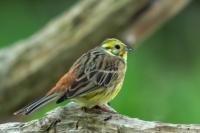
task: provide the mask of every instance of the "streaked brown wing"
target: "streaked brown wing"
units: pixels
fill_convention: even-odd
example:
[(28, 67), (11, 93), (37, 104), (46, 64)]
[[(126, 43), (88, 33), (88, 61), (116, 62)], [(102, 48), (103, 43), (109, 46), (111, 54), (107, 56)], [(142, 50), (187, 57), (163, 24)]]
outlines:
[(106, 53), (97, 49), (94, 49), (84, 55), (78, 59), (72, 67), (77, 69), (76, 72), (76, 79), (72, 82), (71, 86), (67, 88), (65, 93), (58, 99), (57, 103), (59, 103), (66, 99), (68, 99), (80, 96), (88, 93), (103, 87), (107, 88), (115, 84), (119, 75), (118, 76), (119, 67), (118, 69), (119, 63), (123, 63), (122, 60), (114, 57), (112, 57)]

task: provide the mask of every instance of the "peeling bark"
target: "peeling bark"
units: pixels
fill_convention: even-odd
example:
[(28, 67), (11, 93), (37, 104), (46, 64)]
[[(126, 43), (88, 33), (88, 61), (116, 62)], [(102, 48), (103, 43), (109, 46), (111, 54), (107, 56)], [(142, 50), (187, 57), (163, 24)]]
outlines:
[(8, 123), (4, 124), (0, 124), (0, 133), (24, 133), (47, 132), (70, 133), (108, 133), (153, 133), (157, 132), (161, 133), (165, 132), (176, 133), (193, 133), (200, 132), (200, 125), (195, 125), (189, 124), (191, 125), (181, 124), (173, 124), (157, 122), (153, 122), (145, 121), (135, 118), (130, 118), (117, 113), (114, 114), (105, 112), (92, 110), (85, 112), (81, 107), (74, 103), (70, 103), (70, 104), (63, 108), (59, 107), (48, 113), (44, 117), (40, 119), (22, 123), (18, 122)]

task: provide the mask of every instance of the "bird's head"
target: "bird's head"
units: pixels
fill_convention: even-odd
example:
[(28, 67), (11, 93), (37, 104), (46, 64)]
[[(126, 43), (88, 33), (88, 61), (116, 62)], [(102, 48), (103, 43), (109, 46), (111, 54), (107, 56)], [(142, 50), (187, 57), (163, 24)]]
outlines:
[(113, 56), (117, 56), (124, 59), (125, 61), (127, 58), (127, 53), (133, 49), (129, 46), (125, 44), (119, 40), (117, 39), (112, 38), (110, 39), (106, 39), (106, 40), (102, 42), (101, 47), (108, 53)]

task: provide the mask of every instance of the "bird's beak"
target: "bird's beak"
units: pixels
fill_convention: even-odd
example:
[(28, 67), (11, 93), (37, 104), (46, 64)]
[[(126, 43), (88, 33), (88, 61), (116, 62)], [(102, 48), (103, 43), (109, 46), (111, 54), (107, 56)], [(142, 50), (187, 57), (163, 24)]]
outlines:
[(130, 45), (126, 45), (125, 50), (129, 52), (133, 50), (133, 49)]

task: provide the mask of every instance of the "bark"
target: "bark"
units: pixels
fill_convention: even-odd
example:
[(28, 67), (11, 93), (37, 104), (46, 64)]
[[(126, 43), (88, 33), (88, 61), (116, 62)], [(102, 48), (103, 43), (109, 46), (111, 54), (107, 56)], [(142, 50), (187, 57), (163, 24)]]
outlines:
[(191, 125), (181, 124), (173, 124), (157, 122), (152, 122), (140, 120), (136, 118), (130, 118), (126, 116), (121, 115), (117, 113), (113, 113), (103, 112), (99, 110), (84, 111), (81, 107), (74, 103), (70, 103), (69, 105), (63, 108), (59, 107), (48, 113), (44, 117), (40, 119), (22, 123), (18, 122), (8, 123), (4, 124), (0, 124), (0, 133), (32, 133), (47, 132), (70, 133), (95, 133), (99, 132), (104, 133), (144, 133), (142, 132), (149, 133), (161, 133), (165, 132), (176, 133), (191, 133), (200, 132), (200, 125), (195, 125), (189, 124)]
[(85, 0), (78, 3), (68, 11), (64, 12), (63, 14), (49, 22), (43, 29), (28, 38), (18, 42), (10, 47), (0, 50), (0, 115), (1, 121), (9, 120), (8, 118), (18, 107), (26, 104), (39, 95), (42, 95), (54, 85), (57, 79), (65, 73), (71, 65), (73, 61), (85, 51), (98, 44), (107, 37), (117, 37), (125, 40), (131, 44), (136, 41), (141, 40), (147, 35), (155, 30), (161, 24), (179, 12), (190, 0), (117, 0)]

